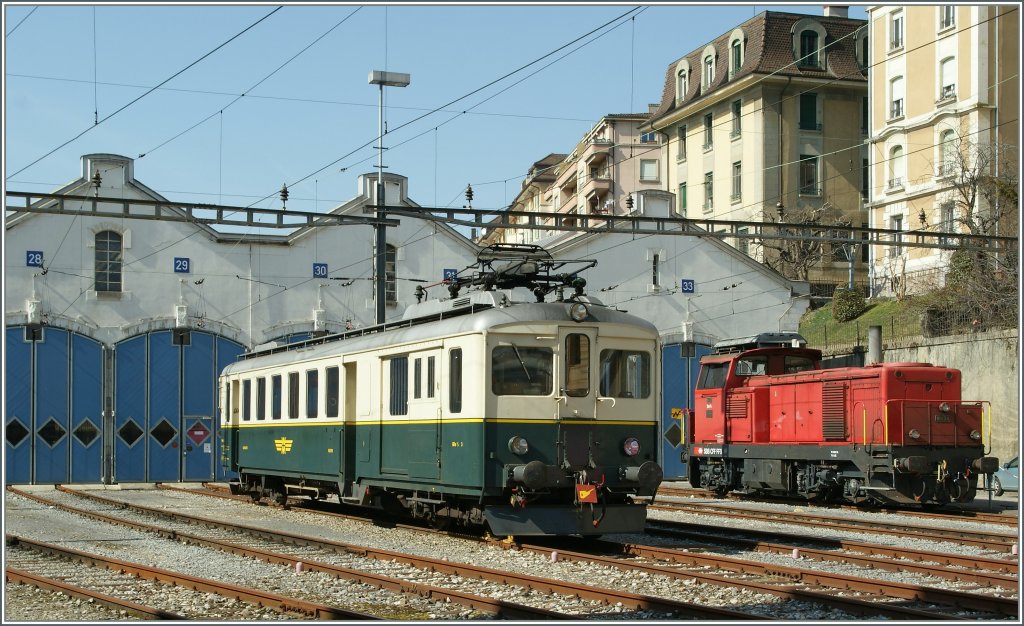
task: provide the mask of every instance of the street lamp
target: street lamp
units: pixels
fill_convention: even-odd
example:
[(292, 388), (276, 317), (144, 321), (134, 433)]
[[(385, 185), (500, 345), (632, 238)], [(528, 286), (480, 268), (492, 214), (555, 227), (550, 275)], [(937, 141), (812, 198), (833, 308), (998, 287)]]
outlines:
[[(370, 71), (368, 83), (379, 85), (379, 101), (378, 174), (376, 188), (376, 217), (381, 220), (384, 216), (385, 195), (383, 177), (383, 156), (384, 148), (383, 144), (384, 126), (384, 86), (405, 87), (410, 84), (410, 74), (382, 71)], [(376, 316), (376, 324), (383, 324), (385, 320), (386, 258), (386, 232), (384, 223), (378, 223), (374, 225), (375, 233), (375, 279), (374, 283)]]

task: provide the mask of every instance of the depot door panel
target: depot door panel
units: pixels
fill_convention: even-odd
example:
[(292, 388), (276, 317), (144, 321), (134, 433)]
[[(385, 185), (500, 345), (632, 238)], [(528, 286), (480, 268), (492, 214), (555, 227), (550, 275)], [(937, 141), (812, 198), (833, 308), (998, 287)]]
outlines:
[(31, 482), (33, 437), (34, 427), (32, 417), (32, 343), (25, 341), (25, 327), (7, 327), (5, 335), (5, 383), (6, 401), (5, 424), (5, 479), (8, 484), (26, 484)]

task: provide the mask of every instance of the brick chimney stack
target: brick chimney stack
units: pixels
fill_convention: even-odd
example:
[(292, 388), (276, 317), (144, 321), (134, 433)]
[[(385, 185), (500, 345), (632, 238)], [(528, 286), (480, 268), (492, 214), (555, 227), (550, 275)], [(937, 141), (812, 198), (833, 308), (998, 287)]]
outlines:
[(849, 6), (836, 6), (824, 5), (823, 15), (826, 17), (833, 17), (848, 18)]

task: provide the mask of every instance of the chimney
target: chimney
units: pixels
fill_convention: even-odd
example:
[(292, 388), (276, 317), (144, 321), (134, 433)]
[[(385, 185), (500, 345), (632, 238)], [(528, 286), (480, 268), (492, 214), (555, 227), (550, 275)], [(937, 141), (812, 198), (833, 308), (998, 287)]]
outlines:
[(824, 17), (831, 17), (848, 18), (848, 6), (835, 6), (825, 5), (823, 13)]

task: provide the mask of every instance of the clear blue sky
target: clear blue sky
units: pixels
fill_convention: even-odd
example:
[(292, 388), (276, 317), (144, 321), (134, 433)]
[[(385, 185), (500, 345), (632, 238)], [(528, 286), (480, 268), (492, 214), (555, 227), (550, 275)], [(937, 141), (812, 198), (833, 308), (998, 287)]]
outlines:
[[(476, 208), (501, 208), (512, 202), (530, 165), (551, 152), (567, 152), (606, 113), (646, 112), (647, 104), (660, 101), (666, 67), (675, 60), (766, 9), (821, 15), (823, 5), (612, 5), (428, 6), (342, 5), (157, 6), (4, 4), (5, 185), (8, 190), (46, 192), (77, 178), (83, 153), (114, 153), (136, 158), (136, 178), (173, 201), (278, 207), (281, 184), (290, 185), (289, 209), (324, 211), (357, 195), (356, 175), (375, 171), (379, 88), (366, 83), (370, 69), (411, 73), (409, 88), (387, 88), (386, 170), (409, 177), (409, 197), (424, 206), (462, 206), (467, 182), (474, 187)], [(639, 10), (518, 73), (418, 121), (426, 113), (470, 93), (562, 47), (634, 9)], [(279, 11), (125, 109), (117, 111), (235, 36), (279, 6)], [(865, 19), (864, 6), (850, 6), (850, 17)], [(83, 136), (40, 159), (91, 126)]]

